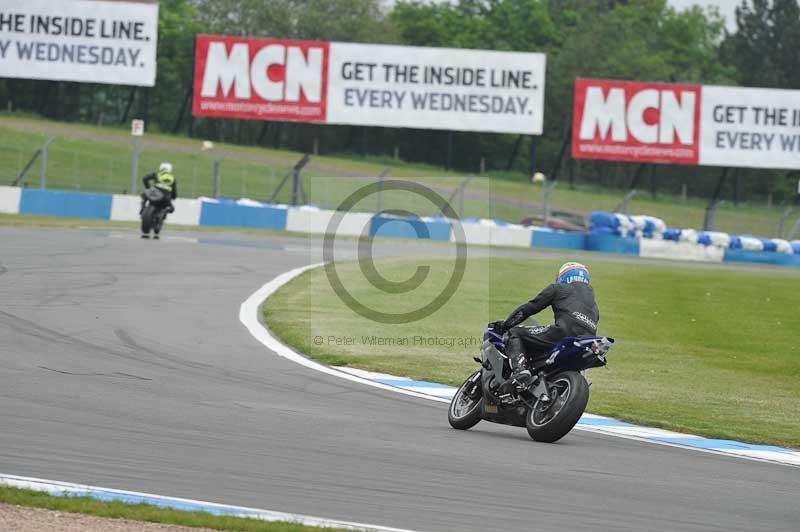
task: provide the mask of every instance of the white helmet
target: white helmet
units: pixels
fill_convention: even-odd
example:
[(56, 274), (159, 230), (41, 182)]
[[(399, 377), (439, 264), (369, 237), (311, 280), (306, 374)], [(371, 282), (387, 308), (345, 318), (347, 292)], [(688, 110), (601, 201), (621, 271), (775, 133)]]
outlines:
[(173, 166), (171, 163), (167, 162), (162, 162), (159, 167), (158, 173), (172, 173), (173, 171)]

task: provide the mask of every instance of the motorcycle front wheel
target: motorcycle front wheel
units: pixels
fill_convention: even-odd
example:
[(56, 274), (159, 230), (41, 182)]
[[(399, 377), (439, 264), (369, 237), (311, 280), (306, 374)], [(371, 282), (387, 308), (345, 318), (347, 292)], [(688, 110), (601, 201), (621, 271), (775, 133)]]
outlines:
[(531, 438), (536, 441), (552, 443), (566, 435), (575, 425), (585, 410), (589, 397), (589, 386), (582, 374), (575, 371), (564, 371), (548, 379), (548, 401), (537, 400), (532, 408), (526, 413), (526, 428)]
[(484, 401), (480, 384), (480, 370), (471, 375), (459, 388), (456, 392), (451, 401), (448, 412), (448, 421), (453, 428), (461, 430), (466, 430), (477, 424), (482, 418)]

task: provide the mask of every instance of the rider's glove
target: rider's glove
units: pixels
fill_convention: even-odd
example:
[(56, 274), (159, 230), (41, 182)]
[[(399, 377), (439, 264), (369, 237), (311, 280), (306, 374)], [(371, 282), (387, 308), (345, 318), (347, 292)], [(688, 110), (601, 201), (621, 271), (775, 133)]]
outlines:
[(504, 320), (499, 320), (489, 324), (489, 328), (497, 334), (502, 335), (507, 331)]
[(171, 204), (168, 208), (168, 212), (171, 213), (173, 213), (175, 211), (175, 207), (172, 205)]

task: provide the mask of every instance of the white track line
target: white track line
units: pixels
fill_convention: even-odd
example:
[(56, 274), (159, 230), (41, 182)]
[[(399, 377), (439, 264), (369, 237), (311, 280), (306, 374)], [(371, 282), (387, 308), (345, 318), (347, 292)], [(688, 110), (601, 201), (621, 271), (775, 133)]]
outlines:
[(0, 486), (5, 486), (32, 490), (56, 496), (65, 496), (78, 497), (85, 496), (105, 501), (119, 501), (131, 504), (144, 503), (160, 507), (186, 511), (205, 512), (212, 514), (255, 519), (272, 522), (286, 522), (297, 523), (308, 526), (340, 529), (365, 532), (413, 532), (409, 530), (327, 519), (303, 515), (244, 507), (227, 505), (173, 497), (169, 497), (145, 493), (111, 489), (71, 483), (34, 478), (0, 474)]
[[(278, 276), (264, 285), (254, 293), (240, 306), (239, 319), (255, 338), (269, 349), (279, 355), (303, 366), (336, 377), (393, 392), (438, 402), (449, 403), (449, 399), (416, 392), (388, 385), (342, 371), (313, 361), (282, 343), (260, 322), (260, 308), (262, 303), (281, 287), (308, 270), (324, 266), (324, 263), (317, 263), (291, 270)], [(616, 432), (604, 427), (578, 425), (573, 429), (640, 442), (643, 442), (681, 449), (780, 465), (798, 466), (796, 460), (784, 461), (765, 457), (748, 455), (737, 452), (695, 447), (676, 443), (649, 439), (641, 435)], [(681, 435), (688, 437), (696, 437), (691, 435)]]
[(269, 349), (280, 356), (311, 369), (347, 380), (374, 387), (419, 398), (449, 403), (449, 399), (435, 398), (428, 395), (398, 388), (346, 373), (311, 360), (303, 355), (296, 352), (275, 338), (261, 322), (259, 318), (261, 303), (285, 284), (308, 270), (325, 265), (322, 263), (318, 263), (307, 266), (297, 268), (282, 274), (267, 283), (249, 297), (240, 307), (239, 319), (242, 323), (255, 338)]

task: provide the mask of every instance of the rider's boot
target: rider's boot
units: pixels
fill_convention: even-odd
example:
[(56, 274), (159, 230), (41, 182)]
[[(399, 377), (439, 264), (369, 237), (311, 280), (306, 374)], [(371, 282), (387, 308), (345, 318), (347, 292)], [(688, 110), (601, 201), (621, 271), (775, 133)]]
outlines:
[(522, 344), (519, 338), (512, 335), (508, 341), (506, 347), (512, 371), (510, 380), (520, 388), (525, 387), (531, 383), (533, 379), (530, 371), (527, 367), (525, 355), (523, 353)]
[(525, 356), (520, 356), (518, 365), (513, 368), (510, 380), (516, 384), (519, 388), (524, 388), (531, 384), (533, 380), (532, 374), (525, 364)]

